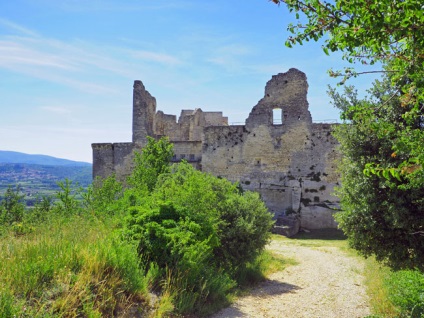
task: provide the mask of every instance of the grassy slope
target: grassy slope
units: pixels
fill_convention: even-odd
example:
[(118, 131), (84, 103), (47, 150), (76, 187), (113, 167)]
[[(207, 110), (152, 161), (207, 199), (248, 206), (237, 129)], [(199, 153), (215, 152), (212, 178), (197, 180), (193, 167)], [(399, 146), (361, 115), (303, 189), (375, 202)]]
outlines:
[[(176, 278), (172, 277), (162, 283), (161, 296), (153, 305), (149, 304), (151, 296), (149, 290), (152, 280), (152, 274), (145, 275), (139, 268), (139, 260), (134, 246), (127, 245), (118, 239), (116, 229), (122, 223), (122, 217), (108, 218), (101, 221), (88, 216), (75, 216), (68, 218), (59, 217), (44, 224), (34, 225), (31, 233), (17, 236), (12, 227), (0, 231), (0, 263), (2, 267), (0, 278), (0, 317), (76, 317), (110, 317), (141, 314), (145, 317), (167, 317), (174, 312), (174, 293), (179, 292), (172, 285)], [(266, 274), (284, 269), (290, 262), (279, 256), (266, 252), (254, 263), (249, 265), (240, 281), (244, 282), (231, 295), (227, 295), (229, 301), (259, 281), (263, 280)], [(211, 313), (224, 307), (227, 303), (208, 304), (205, 313)]]
[(0, 277), (0, 317), (26, 316), (31, 317), (55, 317), (59, 316), (70, 317), (80, 316), (85, 317), (104, 317), (111, 316), (118, 311), (124, 312), (135, 306), (144, 309), (147, 297), (146, 282), (138, 266), (138, 258), (133, 248), (117, 241), (112, 233), (113, 223), (106, 223), (93, 219), (89, 220), (78, 217), (67, 219), (56, 219), (49, 223), (36, 227), (33, 232), (24, 236), (15, 236), (12, 232), (4, 233), (0, 241), (0, 262), (2, 266), (2, 273)]

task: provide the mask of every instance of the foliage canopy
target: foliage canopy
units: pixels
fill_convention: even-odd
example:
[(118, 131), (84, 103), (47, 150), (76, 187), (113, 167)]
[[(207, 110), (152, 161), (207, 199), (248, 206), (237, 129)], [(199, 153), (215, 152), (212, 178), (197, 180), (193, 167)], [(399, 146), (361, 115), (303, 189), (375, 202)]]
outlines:
[(353, 88), (348, 87), (342, 95), (331, 91), (334, 103), (341, 111), (341, 117), (345, 122), (336, 132), (344, 158), (341, 164), (342, 184), (339, 192), (343, 210), (338, 217), (341, 227), (347, 234), (353, 246), (365, 255), (375, 254), (379, 260), (386, 261), (394, 268), (417, 267), (423, 269), (424, 253), (424, 206), (422, 196), (424, 185), (424, 46), (424, 8), (421, 0), (393, 1), (389, 0), (373, 1), (367, 0), (337, 1), (307, 0), (272, 0), (276, 4), (285, 3), (291, 12), (295, 12), (298, 23), (289, 25), (288, 29), (293, 35), (286, 40), (287, 47), (311, 40), (323, 40), (322, 48), (326, 54), (336, 51), (344, 52), (343, 58), (349, 62), (365, 65), (382, 65), (382, 69), (357, 73), (353, 67), (330, 72), (330, 76), (342, 76), (342, 85), (349, 78), (360, 74), (381, 72), (384, 76), (382, 80), (375, 82), (366, 99), (359, 100)]

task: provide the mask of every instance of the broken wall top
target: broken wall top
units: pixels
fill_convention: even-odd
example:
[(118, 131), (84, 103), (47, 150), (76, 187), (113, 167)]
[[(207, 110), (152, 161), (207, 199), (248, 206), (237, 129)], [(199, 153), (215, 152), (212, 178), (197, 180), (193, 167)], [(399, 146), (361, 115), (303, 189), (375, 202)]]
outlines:
[(140, 80), (135, 80), (133, 88), (133, 142), (142, 144), (145, 143), (147, 136), (152, 136), (154, 132), (153, 125), (154, 127), (154, 119), (156, 112), (156, 100), (145, 88), (143, 84)]
[(273, 115), (274, 109), (281, 109), (282, 113), (281, 119), (283, 125), (289, 125), (301, 122), (312, 123), (312, 118), (309, 109), (307, 98), (308, 85), (306, 75), (302, 72), (293, 68), (287, 72), (272, 76), (271, 80), (267, 82), (264, 96), (252, 110), (246, 122), (247, 127), (254, 127), (260, 125), (273, 125)]

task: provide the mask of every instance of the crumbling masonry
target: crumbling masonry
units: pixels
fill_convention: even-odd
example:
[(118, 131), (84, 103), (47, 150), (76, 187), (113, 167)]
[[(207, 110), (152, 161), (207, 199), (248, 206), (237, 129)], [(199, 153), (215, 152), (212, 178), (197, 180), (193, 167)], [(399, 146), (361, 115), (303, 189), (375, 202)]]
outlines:
[(177, 122), (176, 117), (156, 110), (156, 101), (145, 88), (141, 81), (134, 81), (133, 100), (133, 141), (126, 143), (92, 143), (93, 155), (93, 177), (106, 177), (114, 173), (122, 181), (131, 173), (134, 149), (139, 151), (147, 142), (147, 136), (158, 138), (167, 135), (174, 146), (174, 162), (186, 160), (200, 170), (240, 183), (244, 189), (259, 192), (270, 211), (277, 216), (287, 213), (293, 213), (300, 216), (301, 227), (312, 229), (337, 227), (333, 217), (334, 209), (338, 207), (337, 198), (331, 194), (338, 183), (339, 176), (336, 171), (335, 162), (340, 156), (336, 149), (337, 141), (331, 136), (332, 124), (313, 123), (306, 98), (308, 86), (305, 73), (292, 68), (288, 72), (276, 75), (266, 84), (264, 96), (252, 110), (244, 125), (228, 125), (228, 119), (219, 112), (205, 112), (200, 109), (182, 111)]

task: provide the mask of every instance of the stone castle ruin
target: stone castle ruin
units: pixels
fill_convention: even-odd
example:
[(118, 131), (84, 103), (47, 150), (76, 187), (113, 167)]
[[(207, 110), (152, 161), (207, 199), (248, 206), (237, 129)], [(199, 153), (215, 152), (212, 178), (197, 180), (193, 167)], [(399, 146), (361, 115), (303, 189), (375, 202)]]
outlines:
[(300, 220), (300, 225), (306, 229), (333, 228), (337, 226), (333, 218), (334, 209), (338, 207), (338, 200), (332, 193), (339, 180), (335, 162), (341, 158), (336, 149), (337, 142), (331, 134), (333, 124), (313, 123), (308, 107), (307, 96), (308, 83), (304, 73), (296, 69), (291, 69), (287, 72), (276, 75), (266, 84), (264, 96), (251, 111), (244, 125), (228, 125), (228, 118), (223, 116), (222, 112), (205, 112), (200, 109), (182, 111), (179, 118), (156, 110), (156, 100), (145, 88), (141, 81), (134, 81), (133, 100), (133, 135), (132, 142), (122, 143), (92, 143), (93, 155), (93, 177), (106, 177), (115, 173), (118, 179), (123, 180), (130, 174), (133, 163), (133, 151), (139, 151), (147, 142), (147, 135), (156, 138), (167, 136), (174, 146), (174, 163), (184, 159), (202, 171), (226, 178), (231, 181), (238, 181), (244, 189), (259, 192), (267, 207), (276, 217), (287, 214), (296, 215)]

